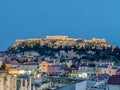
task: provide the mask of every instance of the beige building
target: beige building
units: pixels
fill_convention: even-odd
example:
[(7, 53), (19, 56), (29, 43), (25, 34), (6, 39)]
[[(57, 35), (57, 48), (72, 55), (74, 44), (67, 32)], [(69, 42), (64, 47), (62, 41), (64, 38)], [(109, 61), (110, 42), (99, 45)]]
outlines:
[(44, 73), (48, 73), (48, 67), (49, 67), (53, 65), (53, 62), (48, 62), (44, 61), (39, 64), (39, 68), (40, 72)]
[(13, 77), (9, 75), (0, 75), (0, 90), (16, 90), (16, 78)]
[(103, 68), (101, 69), (101, 73), (104, 74), (105, 73), (110, 75), (110, 76), (118, 74), (117, 73), (118, 68), (114, 67), (109, 67), (107, 68)]

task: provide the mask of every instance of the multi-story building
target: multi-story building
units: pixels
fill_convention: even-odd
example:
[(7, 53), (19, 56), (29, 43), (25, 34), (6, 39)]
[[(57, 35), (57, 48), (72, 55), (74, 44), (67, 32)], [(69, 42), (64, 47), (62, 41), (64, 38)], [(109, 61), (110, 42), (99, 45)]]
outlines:
[(79, 72), (78, 68), (71, 68), (71, 72), (69, 73), (69, 77), (74, 78), (78, 78), (79, 74)]
[(29, 69), (29, 71), (38, 69), (39, 65), (39, 63), (37, 62), (27, 62), (25, 63), (20, 65), (20, 70), (23, 70), (28, 71)]
[(104, 74), (105, 73), (111, 75), (109, 76), (116, 75), (117, 74), (118, 68), (116, 67), (109, 67), (107, 68), (101, 68), (101, 73)]
[(32, 52), (29, 51), (28, 52), (24, 52), (24, 56), (26, 56), (28, 58), (33, 58), (35, 56), (39, 56), (39, 53), (34, 51), (30, 51)]
[(103, 61), (96, 62), (95, 65), (98, 66), (108, 66), (106, 67), (110, 66), (114, 66), (114, 62), (109, 60), (101, 60)]
[(49, 66), (48, 69), (48, 75), (62, 75), (63, 71), (63, 69), (61, 65), (51, 65), (53, 66)]
[(97, 75), (101, 74), (100, 69), (95, 67), (84, 66), (80, 66), (79, 69), (79, 76), (77, 77), (82, 78), (89, 78), (93, 76), (97, 76)]
[(51, 62), (44, 61), (39, 64), (39, 68), (40, 72), (44, 73), (48, 73), (48, 67), (52, 66), (52, 65), (55, 63)]

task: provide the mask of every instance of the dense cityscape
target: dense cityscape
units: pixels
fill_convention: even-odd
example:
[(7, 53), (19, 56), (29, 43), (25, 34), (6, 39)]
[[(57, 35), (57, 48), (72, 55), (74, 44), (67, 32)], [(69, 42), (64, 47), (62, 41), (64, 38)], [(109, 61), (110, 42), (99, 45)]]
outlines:
[(46, 38), (40, 38), (21, 40), (16, 40), (14, 44), (8, 47), (7, 51), (0, 52), (0, 90), (119, 90), (120, 88), (120, 80), (119, 82), (120, 76), (120, 48), (116, 46), (110, 45), (105, 39), (101, 39), (93, 38), (90, 40), (85, 39), (81, 38), (70, 38), (67, 36), (46, 36)]
[(120, 28), (120, 0), (0, 0), (0, 90), (120, 90)]

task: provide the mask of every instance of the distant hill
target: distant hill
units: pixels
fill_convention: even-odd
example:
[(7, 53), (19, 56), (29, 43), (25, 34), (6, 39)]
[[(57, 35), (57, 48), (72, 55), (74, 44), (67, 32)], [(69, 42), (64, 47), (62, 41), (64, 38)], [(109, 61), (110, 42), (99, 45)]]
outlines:
[[(22, 40), (16, 40), (14, 44), (8, 48), (9, 49), (5, 52), (12, 53), (18, 53), (26, 51), (34, 51), (38, 52), (42, 55), (54, 55), (55, 52), (59, 52), (61, 50), (70, 51), (68, 50), (73, 50), (78, 54), (80, 55), (83, 54), (90, 56), (93, 59), (108, 59), (118, 61), (120, 60), (120, 49), (118, 47), (110, 45), (105, 39), (98, 39), (94, 38), (90, 40), (79, 38), (70, 38), (66, 36), (48, 36), (45, 38), (32, 39)], [(95, 52), (95, 54), (89, 53), (87, 52)]]

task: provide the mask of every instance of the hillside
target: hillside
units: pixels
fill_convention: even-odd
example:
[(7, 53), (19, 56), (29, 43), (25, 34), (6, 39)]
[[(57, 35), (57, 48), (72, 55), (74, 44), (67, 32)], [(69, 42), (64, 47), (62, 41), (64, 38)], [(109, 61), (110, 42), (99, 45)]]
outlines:
[(94, 38), (90, 40), (78, 38), (70, 38), (66, 36), (48, 36), (45, 38), (32, 39), (22, 40), (16, 40), (14, 44), (8, 48), (7, 52), (10, 53), (18, 53), (28, 51), (34, 51), (38, 52), (42, 55), (48, 55), (55, 56), (55, 52), (56, 53), (62, 50), (65, 50), (66, 52), (70, 50), (74, 50), (75, 53), (76, 51), (76, 54), (81, 55), (85, 55), (89, 57), (91, 61), (92, 60), (98, 60), (105, 59), (119, 61), (120, 59), (120, 49), (118, 47), (110, 45), (105, 39), (98, 39)]

